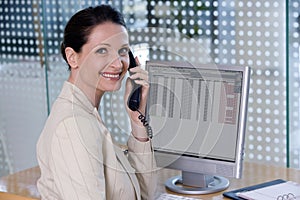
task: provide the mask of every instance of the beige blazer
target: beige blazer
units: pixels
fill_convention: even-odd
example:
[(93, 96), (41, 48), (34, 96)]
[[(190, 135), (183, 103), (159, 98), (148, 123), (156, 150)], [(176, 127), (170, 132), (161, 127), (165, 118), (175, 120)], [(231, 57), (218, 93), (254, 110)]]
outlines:
[(38, 141), (37, 146), (37, 157), (41, 172), (41, 176), (38, 181), (37, 186), (43, 200), (96, 200), (105, 199), (112, 200), (129, 199), (127, 200), (142, 199), (154, 199), (156, 182), (157, 181), (156, 168), (151, 142), (141, 142), (130, 136), (128, 140), (128, 155), (125, 155), (122, 149), (115, 145), (109, 132), (103, 124), (97, 109), (92, 105), (82, 91), (74, 85), (68, 82), (65, 82), (61, 92), (53, 107)]

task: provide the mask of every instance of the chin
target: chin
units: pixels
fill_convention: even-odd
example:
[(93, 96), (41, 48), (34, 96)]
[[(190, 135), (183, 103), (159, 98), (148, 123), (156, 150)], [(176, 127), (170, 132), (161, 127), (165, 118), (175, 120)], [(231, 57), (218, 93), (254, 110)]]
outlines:
[(119, 85), (112, 87), (111, 86), (109, 87), (110, 86), (103, 88), (103, 86), (101, 90), (103, 91), (112, 92), (119, 91), (121, 87), (120, 83)]

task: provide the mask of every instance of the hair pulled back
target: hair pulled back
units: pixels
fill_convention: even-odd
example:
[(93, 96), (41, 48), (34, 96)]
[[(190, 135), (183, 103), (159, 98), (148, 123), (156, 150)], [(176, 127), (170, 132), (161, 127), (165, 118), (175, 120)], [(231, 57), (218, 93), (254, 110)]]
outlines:
[[(89, 7), (78, 12), (72, 16), (65, 27), (63, 40), (61, 44), (61, 53), (65, 61), (68, 63), (65, 52), (66, 47), (71, 47), (74, 51), (78, 53), (81, 51), (82, 47), (88, 40), (88, 38), (92, 31), (94, 27), (100, 24), (107, 22), (112, 22), (124, 26), (126, 29), (126, 25), (122, 15), (119, 11), (108, 5), (103, 4), (95, 7)], [(70, 70), (70, 65), (69, 68)]]

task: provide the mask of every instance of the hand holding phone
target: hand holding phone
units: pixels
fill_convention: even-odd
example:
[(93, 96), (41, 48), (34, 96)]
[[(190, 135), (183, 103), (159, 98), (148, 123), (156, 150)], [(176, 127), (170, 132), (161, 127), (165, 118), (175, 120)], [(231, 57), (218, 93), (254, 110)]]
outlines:
[[(140, 113), (139, 117), (138, 118), (143, 124), (146, 128), (147, 134), (150, 139), (154, 136), (153, 135), (152, 129), (148, 122), (146, 118), (139, 110), (140, 103), (141, 97), (141, 86), (135, 83), (133, 79), (132, 81), (133, 87), (131, 94), (129, 95), (128, 102), (128, 106), (132, 111), (136, 111)], [(130, 61), (128, 70), (132, 68), (137, 66), (135, 59), (131, 51), (129, 51), (129, 55)], [(130, 74), (130, 71), (129, 72)]]
[[(139, 109), (141, 94), (141, 86), (137, 85), (132, 79), (133, 88), (131, 94), (129, 96), (128, 103), (128, 107), (133, 111), (137, 111)], [(130, 61), (128, 70), (132, 68), (137, 66), (135, 59), (131, 51), (129, 51), (129, 59)]]

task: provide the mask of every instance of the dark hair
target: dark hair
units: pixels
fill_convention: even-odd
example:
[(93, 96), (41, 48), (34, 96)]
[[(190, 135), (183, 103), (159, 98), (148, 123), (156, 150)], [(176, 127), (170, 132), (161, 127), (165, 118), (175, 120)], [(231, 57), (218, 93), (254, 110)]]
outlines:
[[(69, 47), (73, 48), (75, 52), (80, 52), (82, 47), (87, 41), (90, 34), (94, 27), (100, 24), (107, 22), (112, 22), (124, 26), (126, 29), (126, 25), (122, 15), (119, 11), (109, 5), (100, 5), (95, 7), (89, 7), (78, 12), (71, 17), (65, 28), (63, 41), (61, 44), (61, 52), (64, 59), (68, 64), (65, 52), (65, 47)], [(70, 70), (70, 65), (69, 68)]]

